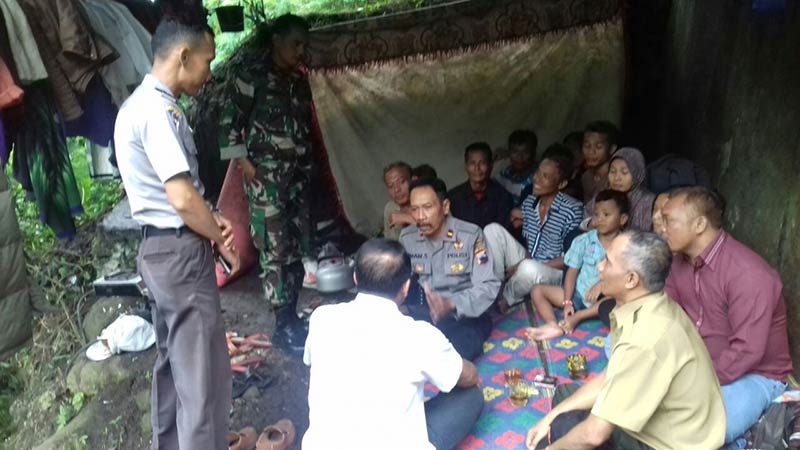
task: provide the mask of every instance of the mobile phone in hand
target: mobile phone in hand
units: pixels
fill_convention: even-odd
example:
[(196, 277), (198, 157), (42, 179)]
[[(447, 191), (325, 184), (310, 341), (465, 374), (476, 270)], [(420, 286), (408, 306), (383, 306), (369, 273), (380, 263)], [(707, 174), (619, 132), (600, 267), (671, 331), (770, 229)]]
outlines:
[(218, 254), (216, 257), (217, 261), (221, 266), (226, 276), (230, 276), (232, 271), (230, 265), (222, 256)]

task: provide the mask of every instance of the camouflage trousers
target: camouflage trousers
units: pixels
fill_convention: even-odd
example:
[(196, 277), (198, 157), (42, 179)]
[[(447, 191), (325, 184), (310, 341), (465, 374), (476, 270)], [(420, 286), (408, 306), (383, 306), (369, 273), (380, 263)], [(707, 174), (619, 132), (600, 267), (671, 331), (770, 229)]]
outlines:
[(290, 270), (289, 265), (300, 262), (303, 256), (309, 254), (310, 240), (310, 216), (307, 199), (308, 177), (296, 165), (290, 162), (265, 158), (254, 162), (256, 169), (256, 176), (251, 183), (244, 182), (250, 210), (250, 229), (254, 244), (259, 251), (260, 276), (262, 280), (264, 297), (274, 307), (279, 307), (293, 302), (302, 286), (302, 272)]

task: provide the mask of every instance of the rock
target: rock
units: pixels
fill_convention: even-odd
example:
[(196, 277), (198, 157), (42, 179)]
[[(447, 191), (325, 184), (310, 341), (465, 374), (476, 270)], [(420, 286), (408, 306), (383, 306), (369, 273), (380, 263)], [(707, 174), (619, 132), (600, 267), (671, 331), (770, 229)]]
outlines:
[(155, 357), (154, 347), (150, 349), (144, 352), (116, 355), (99, 362), (89, 361), (83, 353), (78, 357), (68, 373), (66, 383), (68, 389), (73, 393), (82, 392), (90, 397), (102, 392), (107, 388), (123, 382), (129, 382), (137, 377), (143, 377), (152, 365)]
[(151, 417), (150, 412), (143, 414), (140, 420), (140, 425), (143, 436), (148, 436), (152, 434), (152, 426)]
[(34, 450), (45, 450), (69, 448), (76, 448), (74, 444), (83, 436), (89, 435), (103, 420), (101, 416), (101, 409), (96, 402), (91, 402), (83, 406), (85, 407), (63, 428), (48, 438), (39, 445), (34, 448)]
[(149, 388), (141, 391), (136, 395), (135, 400), (136, 404), (140, 411), (145, 412), (149, 414), (150, 410), (151, 393), (151, 389)]
[(140, 298), (126, 297), (111, 297), (107, 298), (101, 298), (96, 301), (86, 315), (83, 321), (83, 329), (86, 337), (91, 341), (95, 340), (106, 326), (113, 322), (120, 314), (129, 312), (136, 309), (137, 305), (141, 300)]

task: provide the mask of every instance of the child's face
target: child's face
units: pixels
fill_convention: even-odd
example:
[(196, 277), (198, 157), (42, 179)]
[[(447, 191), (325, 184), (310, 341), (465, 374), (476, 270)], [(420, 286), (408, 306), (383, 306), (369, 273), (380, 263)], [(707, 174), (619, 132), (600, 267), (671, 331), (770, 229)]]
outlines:
[(533, 161), (532, 153), (527, 145), (509, 145), (510, 153), (510, 163), (513, 170), (518, 171), (523, 171), (530, 168)]
[(592, 223), (600, 234), (606, 235), (611, 234), (620, 230), (624, 227), (628, 219), (627, 215), (621, 213), (616, 203), (612, 200), (608, 200), (596, 203), (592, 218)]
[(609, 159), (610, 151), (610, 147), (606, 135), (595, 132), (584, 132), (583, 146), (582, 149), (584, 162), (587, 168), (595, 168), (603, 164)]
[(613, 190), (620, 192), (628, 192), (632, 190), (634, 182), (632, 175), (630, 172), (626, 163), (623, 159), (617, 158), (611, 162), (608, 174), (609, 187)]

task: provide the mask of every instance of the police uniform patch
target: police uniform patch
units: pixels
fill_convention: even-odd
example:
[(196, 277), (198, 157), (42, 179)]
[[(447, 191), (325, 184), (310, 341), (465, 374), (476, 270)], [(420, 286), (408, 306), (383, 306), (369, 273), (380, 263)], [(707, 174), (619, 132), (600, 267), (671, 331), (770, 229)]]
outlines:
[(486, 249), (483, 247), (481, 248), (477, 248), (474, 253), (475, 253), (476, 262), (481, 265), (487, 263), (489, 259)]
[(465, 267), (463, 264), (459, 263), (453, 263), (450, 268), (452, 273), (460, 273), (464, 271)]
[(173, 105), (167, 106), (167, 111), (176, 129), (178, 129), (181, 121), (182, 115), (183, 115), (179, 108)]
[(423, 271), (424, 270), (424, 266), (421, 264), (416, 264), (414, 268), (415, 272), (419, 273)]
[(447, 232), (447, 237), (449, 238), (453, 238), (454, 236), (454, 231), (451, 229), (450, 228)]
[(454, 249), (459, 250), (463, 248), (464, 247), (464, 243), (462, 241), (458, 240), (453, 244)]

